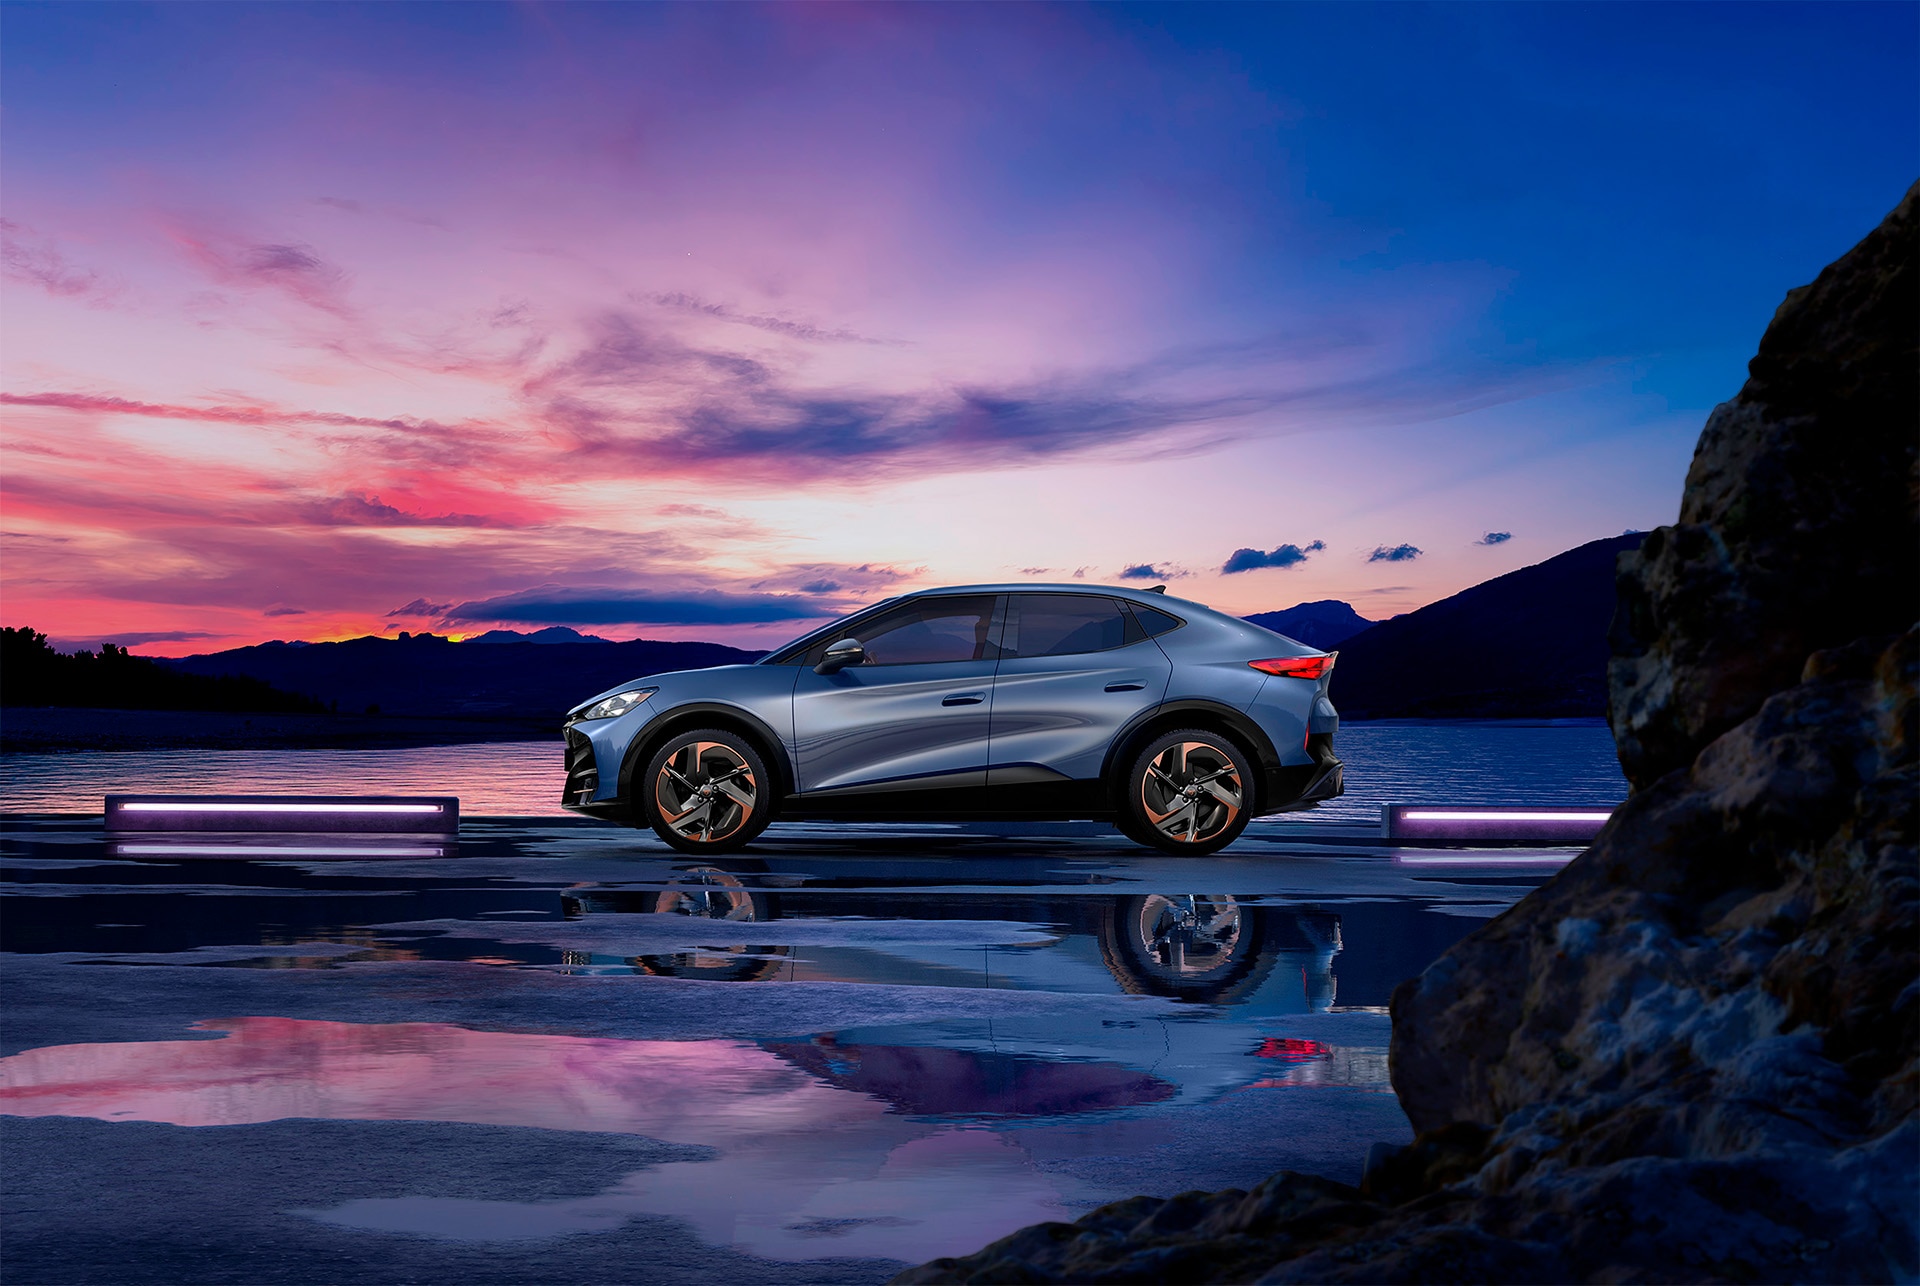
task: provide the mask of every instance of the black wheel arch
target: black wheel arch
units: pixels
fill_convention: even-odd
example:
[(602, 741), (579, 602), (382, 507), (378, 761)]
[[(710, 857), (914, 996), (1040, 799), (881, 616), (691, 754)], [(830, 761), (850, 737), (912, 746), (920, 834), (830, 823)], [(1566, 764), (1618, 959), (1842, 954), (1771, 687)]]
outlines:
[(772, 784), (773, 811), (777, 814), (779, 803), (792, 793), (795, 775), (783, 741), (767, 723), (743, 708), (716, 702), (695, 702), (673, 708), (648, 725), (631, 741), (622, 763), (619, 780), (619, 797), (632, 812), (633, 777), (664, 741), (681, 732), (699, 728), (714, 728), (732, 732), (751, 741), (776, 780)]
[(1117, 811), (1123, 806), (1121, 790), (1116, 787), (1117, 770), (1130, 762), (1153, 738), (1178, 728), (1198, 728), (1232, 737), (1255, 762), (1255, 799), (1251, 810), (1255, 816), (1266, 803), (1267, 783), (1281, 768), (1279, 756), (1271, 741), (1257, 723), (1242, 712), (1224, 704), (1201, 698), (1185, 698), (1167, 702), (1138, 716), (1123, 727), (1109, 749), (1101, 770), (1110, 804)]

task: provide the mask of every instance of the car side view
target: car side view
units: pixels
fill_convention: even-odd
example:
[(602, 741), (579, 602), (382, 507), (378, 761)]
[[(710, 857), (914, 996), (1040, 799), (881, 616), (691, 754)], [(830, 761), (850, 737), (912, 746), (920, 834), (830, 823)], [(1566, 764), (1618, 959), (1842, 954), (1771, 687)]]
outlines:
[(1327, 693), (1335, 658), (1237, 618), (1151, 590), (1020, 584), (936, 589), (888, 600), (799, 639), (752, 664), (652, 675), (584, 701), (566, 717), (566, 808), (651, 829), (682, 852), (719, 853), (742, 848), (774, 820), (1094, 820), (1111, 822), (1133, 840), (1172, 853), (1201, 855), (1227, 847), (1256, 815), (1306, 808), (1343, 793), (1342, 767), (1331, 746), (1339, 721)]

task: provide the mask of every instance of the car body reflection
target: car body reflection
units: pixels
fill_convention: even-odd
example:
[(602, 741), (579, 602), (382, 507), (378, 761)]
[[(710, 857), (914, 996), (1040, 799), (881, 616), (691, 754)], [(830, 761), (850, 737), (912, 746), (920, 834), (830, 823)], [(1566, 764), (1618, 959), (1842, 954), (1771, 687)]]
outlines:
[[(946, 897), (914, 893), (782, 893), (752, 886), (755, 871), (704, 865), (687, 868), (661, 889), (590, 888), (570, 890), (561, 900), (568, 919), (628, 914), (666, 914), (725, 923), (727, 939), (689, 951), (624, 957), (626, 964), (652, 975), (736, 981), (799, 977), (799, 947), (739, 941), (741, 926), (778, 920), (912, 915), (916, 918), (1025, 921), (1047, 924), (1068, 936), (1093, 938), (1106, 973), (1122, 992), (1207, 1004), (1241, 1004), (1261, 992), (1277, 972), (1300, 980), (1298, 1013), (1330, 1011), (1338, 997), (1333, 961), (1343, 947), (1337, 914), (1221, 894), (1025, 896), (1007, 892)], [(980, 966), (983, 985), (1060, 987), (1064, 963), (1056, 953), (1001, 951)], [(884, 960), (871, 961), (864, 975), (842, 951), (832, 961), (837, 980), (901, 984), (913, 967), (898, 945), (891, 945)], [(942, 975), (925, 981), (955, 986), (951, 949), (922, 953), (924, 966)], [(570, 963), (591, 966), (594, 955), (574, 952)]]

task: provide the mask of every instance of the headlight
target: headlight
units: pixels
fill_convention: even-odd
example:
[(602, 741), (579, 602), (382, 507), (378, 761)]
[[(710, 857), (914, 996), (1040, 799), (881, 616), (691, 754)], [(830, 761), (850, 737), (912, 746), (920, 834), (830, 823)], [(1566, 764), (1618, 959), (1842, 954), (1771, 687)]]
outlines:
[(657, 689), (645, 688), (627, 691), (602, 699), (580, 713), (577, 717), (581, 721), (605, 719), (623, 715), (648, 699)]

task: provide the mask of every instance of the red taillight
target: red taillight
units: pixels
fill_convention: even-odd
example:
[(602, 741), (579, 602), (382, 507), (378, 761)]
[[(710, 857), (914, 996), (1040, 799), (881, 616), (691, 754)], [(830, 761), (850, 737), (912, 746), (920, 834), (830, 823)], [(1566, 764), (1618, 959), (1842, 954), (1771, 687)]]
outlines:
[(1279, 658), (1249, 661), (1249, 666), (1270, 675), (1317, 680), (1332, 669), (1338, 652), (1312, 656)]

